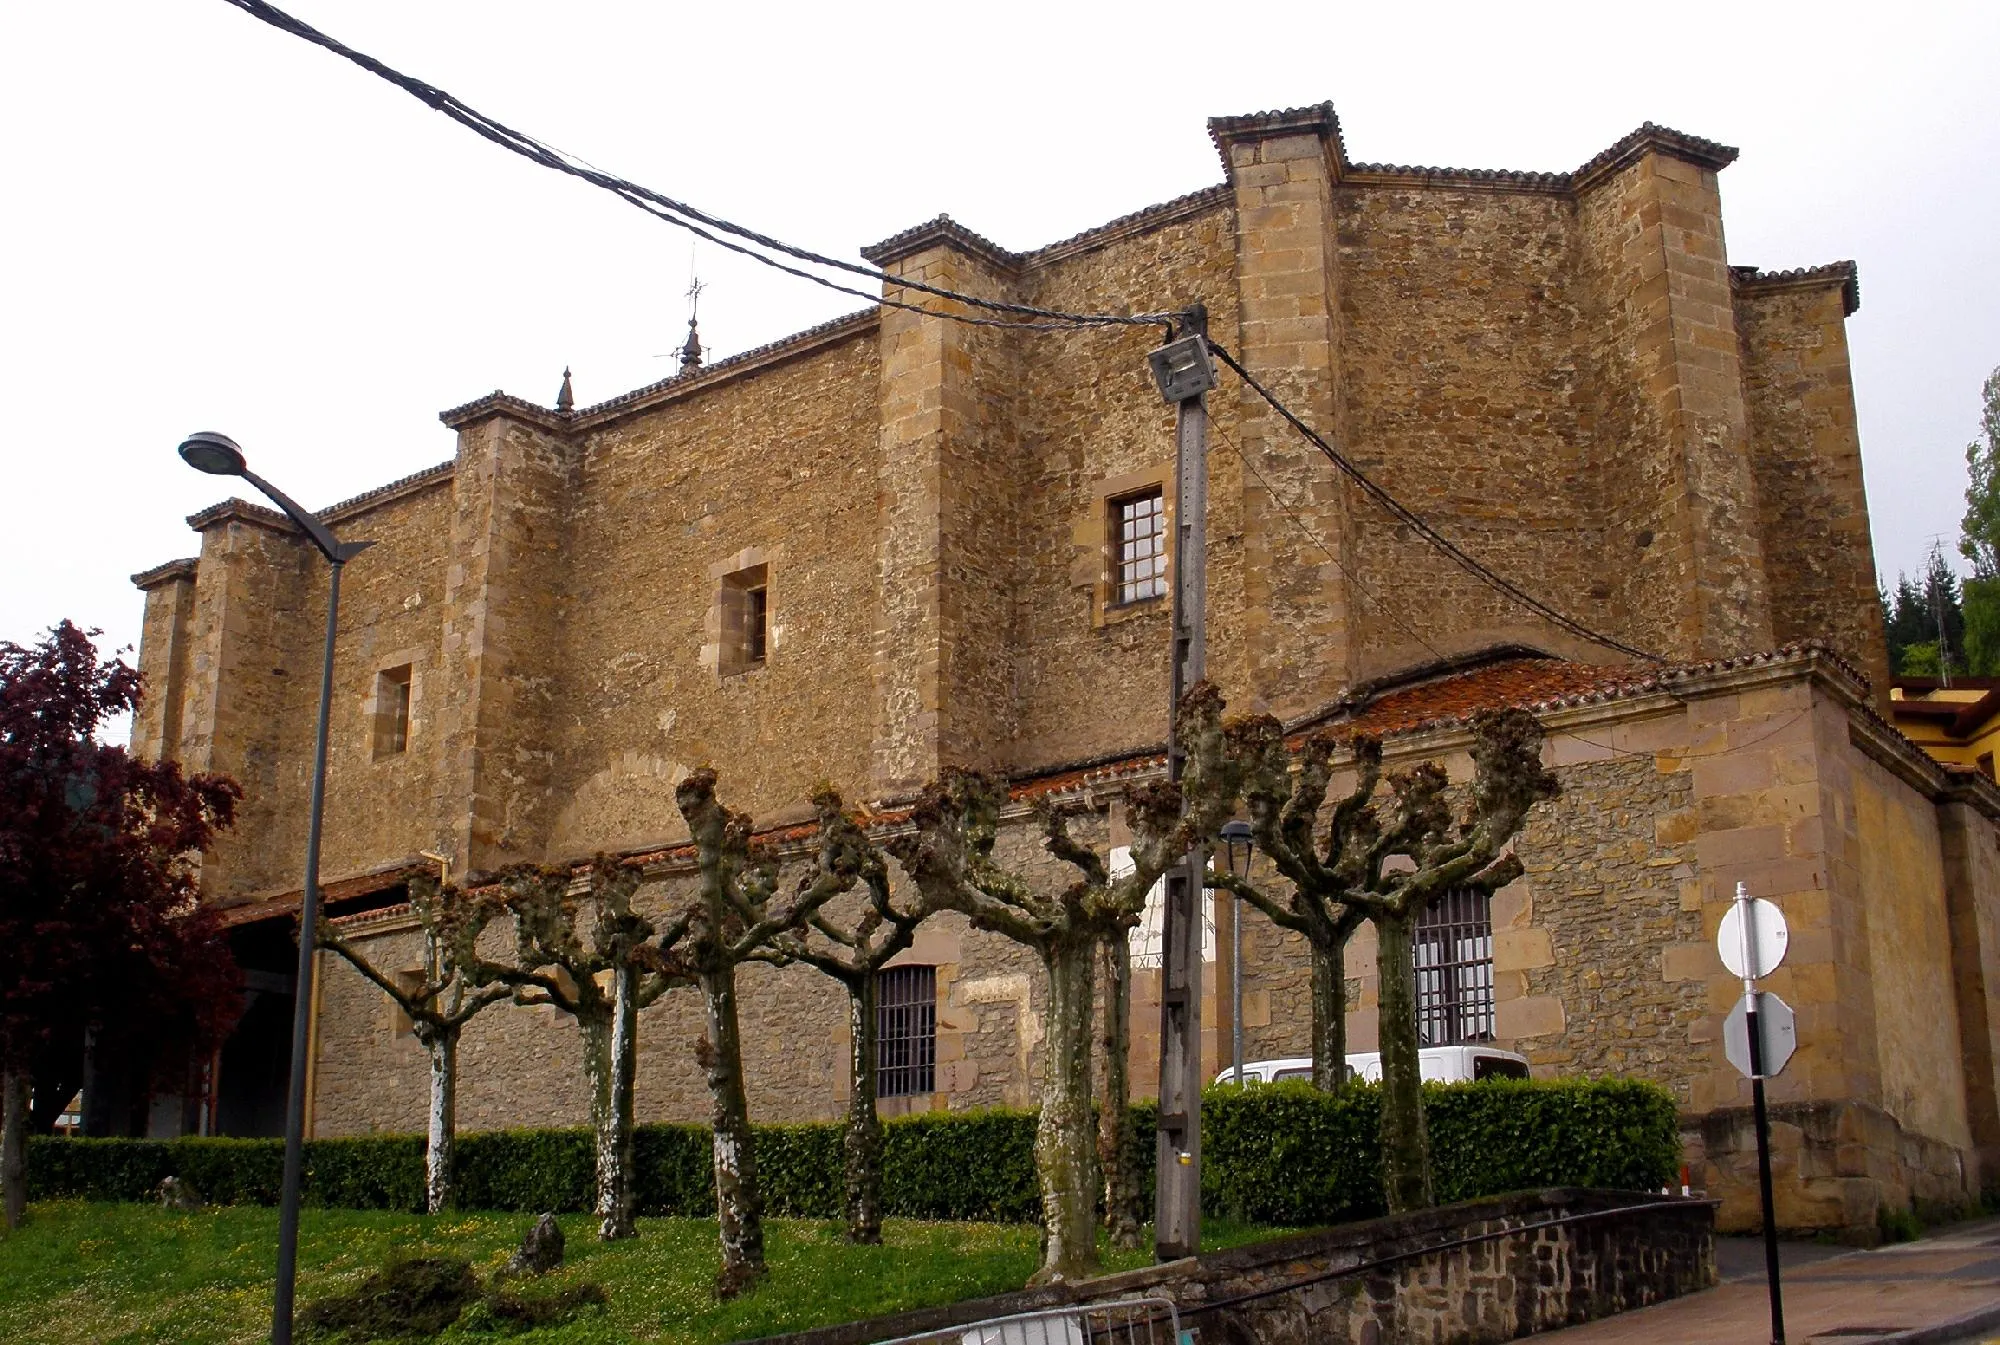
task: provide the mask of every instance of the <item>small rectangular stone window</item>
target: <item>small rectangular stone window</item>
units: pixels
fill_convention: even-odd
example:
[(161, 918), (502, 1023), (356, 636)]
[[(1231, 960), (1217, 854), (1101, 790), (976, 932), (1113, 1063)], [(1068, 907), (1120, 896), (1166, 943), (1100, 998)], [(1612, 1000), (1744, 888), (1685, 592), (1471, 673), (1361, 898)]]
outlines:
[(740, 674), (766, 665), (769, 651), (768, 565), (760, 564), (731, 573), (723, 578), (720, 607), (722, 624), (720, 670), (724, 676)]
[(1157, 487), (1146, 492), (1111, 500), (1109, 524), (1113, 565), (1113, 603), (1120, 605), (1149, 600), (1167, 594), (1167, 548), (1163, 492)]
[(1493, 965), (1493, 938), (1490, 895), (1475, 889), (1452, 889), (1419, 917), (1414, 934), (1414, 956), (1420, 1045), (1432, 1047), (1493, 1040), (1495, 1031), (1495, 1003)]
[(877, 1097), (888, 1098), (934, 1093), (935, 1089), (936, 1025), (936, 981), (934, 966), (906, 966), (887, 969), (877, 974)]
[(377, 674), (373, 736), (373, 755), (376, 760), (405, 753), (408, 746), (412, 681), (412, 666), (406, 665), (384, 670)]

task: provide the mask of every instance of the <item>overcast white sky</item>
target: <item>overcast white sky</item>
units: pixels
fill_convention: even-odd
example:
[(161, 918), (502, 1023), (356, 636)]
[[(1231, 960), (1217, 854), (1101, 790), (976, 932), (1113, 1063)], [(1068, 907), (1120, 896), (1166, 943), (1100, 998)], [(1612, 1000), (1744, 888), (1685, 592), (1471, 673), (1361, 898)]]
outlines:
[[(1595, 5), (1088, 4), (666, 5), (606, 0), (290, 0), (297, 16), (569, 152), (762, 230), (840, 256), (943, 211), (1010, 248), (1026, 249), (1221, 179), (1204, 118), (1333, 99), (1357, 161), (1567, 171), (1646, 119), (1742, 147), (1722, 181), (1730, 260), (1775, 269), (1855, 258), (1863, 305), (1849, 325), (1879, 568), (1916, 568), (1934, 532), (1955, 539), (1981, 381), (2000, 361), (2000, 79), (2000, 4)], [(28, 640), (63, 616), (105, 629), (109, 646), (136, 642), (142, 604), (127, 575), (198, 548), (183, 518), (227, 493), (179, 463), (173, 445), (196, 427), (231, 433), (263, 473), (315, 508), (452, 456), (436, 413), (497, 387), (548, 404), (568, 363), (582, 403), (666, 377), (684, 333), (690, 240), (602, 192), (511, 158), (361, 70), (213, 0), (17, 1), (0, 9), (0, 148), (5, 148), (0, 357), (8, 418), (0, 510), (0, 639)], [(758, 345), (858, 305), (703, 247), (702, 332), (714, 356)]]

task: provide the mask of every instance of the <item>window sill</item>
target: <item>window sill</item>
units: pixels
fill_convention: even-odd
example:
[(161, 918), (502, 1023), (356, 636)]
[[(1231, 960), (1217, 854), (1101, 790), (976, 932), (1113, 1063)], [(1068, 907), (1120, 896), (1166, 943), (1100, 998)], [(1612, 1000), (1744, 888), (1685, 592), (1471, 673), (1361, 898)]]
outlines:
[(1168, 611), (1171, 602), (1168, 594), (1121, 603), (1104, 603), (1100, 605), (1095, 625), (1099, 628), (1134, 618)]

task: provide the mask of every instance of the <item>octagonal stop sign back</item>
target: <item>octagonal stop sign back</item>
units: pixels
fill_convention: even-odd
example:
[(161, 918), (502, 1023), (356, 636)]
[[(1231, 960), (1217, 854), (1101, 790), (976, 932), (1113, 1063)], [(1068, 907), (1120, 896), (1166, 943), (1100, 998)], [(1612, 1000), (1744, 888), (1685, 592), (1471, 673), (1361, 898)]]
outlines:
[[(1765, 1077), (1774, 1077), (1782, 1071), (1797, 1048), (1794, 1012), (1773, 992), (1758, 992), (1758, 1015)], [(1723, 1039), (1726, 1057), (1745, 1077), (1752, 1077), (1746, 1006), (1740, 997), (1724, 1022)]]

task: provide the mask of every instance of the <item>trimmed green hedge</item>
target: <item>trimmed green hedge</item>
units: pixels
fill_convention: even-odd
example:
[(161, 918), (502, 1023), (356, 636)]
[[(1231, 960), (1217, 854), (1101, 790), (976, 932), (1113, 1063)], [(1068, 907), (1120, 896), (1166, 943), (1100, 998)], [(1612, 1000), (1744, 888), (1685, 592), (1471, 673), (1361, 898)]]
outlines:
[[(1680, 1158), (1674, 1100), (1654, 1085), (1622, 1081), (1494, 1081), (1424, 1089), (1438, 1199), (1444, 1202), (1552, 1185), (1656, 1189), (1672, 1180)], [(1334, 1099), (1302, 1083), (1208, 1090), (1203, 1101), (1203, 1208), (1240, 1220), (1284, 1226), (1322, 1225), (1381, 1213), (1378, 1087), (1356, 1086)], [(1030, 1220), (1039, 1206), (1033, 1162), (1034, 1113), (997, 1111), (919, 1114), (885, 1123), (883, 1205), (886, 1214), (931, 1219)], [(282, 1167), (281, 1141), (189, 1138), (164, 1141), (35, 1138), (28, 1147), (31, 1196), (146, 1201), (166, 1175), (179, 1175), (216, 1203), (276, 1203)], [(580, 1129), (469, 1132), (457, 1140), (457, 1188), (460, 1207), (527, 1212), (585, 1210), (594, 1185), (591, 1134)], [(305, 1199), (321, 1206), (418, 1210), (423, 1196), (423, 1141), (418, 1135), (309, 1141), (306, 1148)], [(767, 1212), (788, 1216), (836, 1219), (842, 1215), (842, 1130), (838, 1123), (758, 1127), (757, 1161)], [(642, 1214), (703, 1216), (713, 1211), (709, 1132), (697, 1126), (646, 1125), (635, 1134), (635, 1198)], [(1150, 1193), (1155, 1108), (1146, 1102), (1134, 1107), (1133, 1153)]]
[[(1544, 1082), (1493, 1080), (1467, 1085), (1424, 1085), (1436, 1198), (1441, 1204), (1549, 1185), (1656, 1190), (1675, 1179), (1681, 1155), (1673, 1096), (1655, 1085), (1622, 1080)], [(1211, 1089), (1203, 1096), (1203, 1208), (1242, 1221), (1286, 1226), (1315, 1226), (1384, 1213), (1379, 1171), (1380, 1087), (1352, 1087), (1337, 1098), (1318, 1093), (1304, 1082), (1243, 1089)]]

